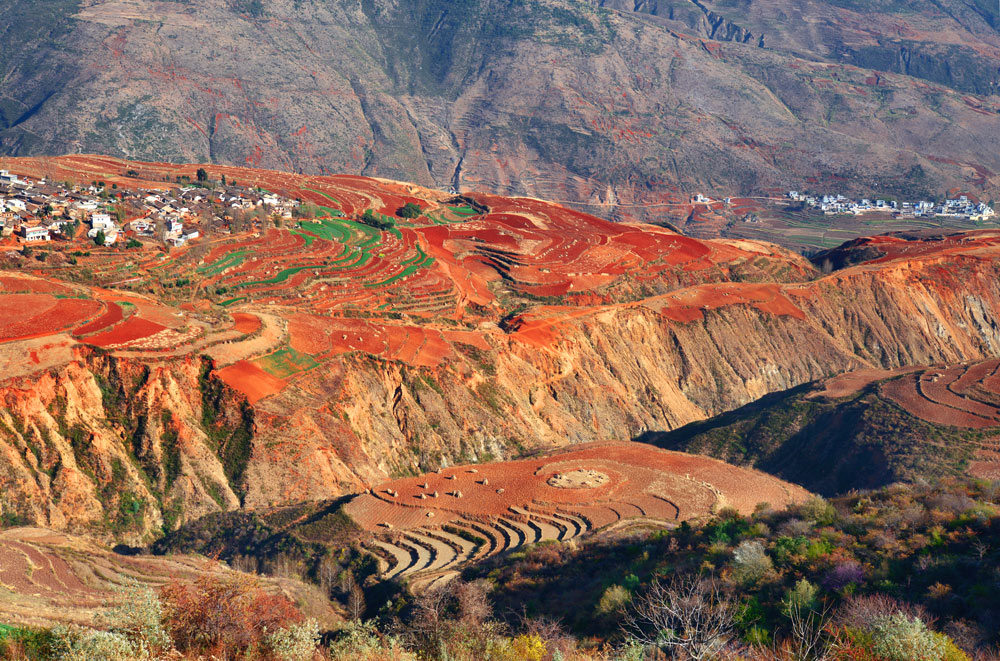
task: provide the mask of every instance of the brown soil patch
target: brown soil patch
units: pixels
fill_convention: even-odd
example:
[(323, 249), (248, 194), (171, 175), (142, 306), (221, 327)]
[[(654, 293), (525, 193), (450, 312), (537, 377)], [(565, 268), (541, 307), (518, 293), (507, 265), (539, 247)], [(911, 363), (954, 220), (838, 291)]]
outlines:
[[(385, 521), (397, 527), (428, 524), (426, 512), (433, 512), (435, 521), (443, 516), (502, 516), (513, 507), (532, 507), (573, 512), (581, 508), (600, 506), (611, 508), (636, 501), (656, 504), (657, 515), (671, 512), (681, 520), (707, 515), (713, 507), (729, 505), (748, 513), (761, 501), (779, 506), (808, 497), (806, 491), (759, 472), (732, 466), (710, 458), (662, 450), (639, 443), (586, 444), (537, 459), (448, 468), (441, 472), (387, 482), (373, 489), (372, 495), (356, 499), (348, 506), (349, 512), (362, 526), (374, 530)], [(551, 481), (555, 475), (579, 477), (592, 483), (589, 487), (553, 486)]]
[(548, 485), (556, 488), (569, 489), (589, 489), (602, 486), (608, 482), (610, 478), (605, 474), (592, 469), (578, 469), (565, 473), (558, 473), (554, 475), (547, 480)]

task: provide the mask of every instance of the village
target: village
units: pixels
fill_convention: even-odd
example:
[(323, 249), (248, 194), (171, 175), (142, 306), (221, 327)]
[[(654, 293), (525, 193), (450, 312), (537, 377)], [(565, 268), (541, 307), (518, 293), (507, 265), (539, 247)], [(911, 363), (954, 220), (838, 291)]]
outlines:
[(179, 181), (176, 187), (168, 189), (123, 188), (97, 181), (85, 186), (21, 177), (0, 169), (0, 236), (3, 240), (31, 244), (59, 241), (70, 241), (83, 237), (77, 230), (85, 225), (87, 238), (100, 247), (122, 243), (135, 248), (147, 243), (179, 248), (209, 232), (226, 234), (260, 228), (268, 221), (278, 224), (293, 218), (301, 208), (301, 203), (260, 189), (238, 186), (233, 182), (212, 182), (203, 171), (196, 181)]
[(965, 194), (953, 199), (946, 199), (942, 204), (929, 201), (907, 202), (863, 199), (859, 201), (847, 198), (842, 195), (828, 195), (816, 196), (790, 191), (787, 196), (791, 201), (800, 203), (811, 209), (819, 210), (828, 215), (860, 215), (870, 213), (890, 214), (897, 218), (923, 218), (934, 217), (964, 219), (976, 222), (984, 222), (997, 215), (995, 210), (988, 204), (970, 200)]

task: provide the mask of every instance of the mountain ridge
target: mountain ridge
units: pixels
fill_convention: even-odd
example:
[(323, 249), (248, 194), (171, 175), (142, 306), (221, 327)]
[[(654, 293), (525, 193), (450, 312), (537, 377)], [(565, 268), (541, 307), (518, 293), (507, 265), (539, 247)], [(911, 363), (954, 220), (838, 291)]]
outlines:
[[(38, 38), (9, 52), (1, 89), (0, 152), (17, 155), (98, 151), (142, 159), (252, 165), (314, 173), (354, 172), (441, 186), (564, 200), (603, 216), (626, 220), (672, 220), (669, 205), (683, 203), (696, 191), (722, 196), (811, 188), (859, 194), (934, 196), (952, 188), (995, 199), (1000, 165), (993, 126), (1000, 115), (996, 76), (1000, 39), (988, 20), (969, 10), (921, 3), (904, 12), (895, 2), (816, 2), (795, 9), (783, 3), (677, 2), (647, 3), (556, 1), (458, 3), (430, 0), (405, 6), (379, 0), (333, 6), (283, 0), (252, 6), (215, 0), (199, 4), (121, 0), (18, 2), (0, 14), (0, 28)], [(879, 40), (861, 18), (870, 8), (878, 25), (899, 37)], [(765, 47), (741, 43), (747, 34), (765, 35)], [(976, 5), (994, 24), (990, 7)]]

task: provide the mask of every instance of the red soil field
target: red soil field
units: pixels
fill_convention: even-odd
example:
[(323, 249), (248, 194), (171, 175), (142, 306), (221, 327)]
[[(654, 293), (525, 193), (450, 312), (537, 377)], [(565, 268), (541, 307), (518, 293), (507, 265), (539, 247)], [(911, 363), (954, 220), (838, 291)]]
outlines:
[(73, 331), (73, 335), (78, 337), (87, 335), (107, 328), (123, 320), (123, 312), (121, 307), (114, 303), (108, 303), (107, 310), (103, 315), (92, 322), (79, 327)]
[(117, 326), (105, 332), (97, 334), (85, 339), (86, 343), (101, 347), (110, 347), (149, 337), (166, 329), (164, 326), (137, 316), (133, 316)]
[(927, 421), (938, 424), (980, 429), (996, 425), (996, 421), (987, 419), (971, 413), (934, 402), (926, 398), (918, 389), (918, 381), (921, 374), (910, 374), (888, 382), (881, 386), (881, 392), (891, 400), (915, 416)]
[(223, 382), (245, 395), (251, 404), (255, 403), (266, 397), (277, 393), (284, 389), (286, 382), (268, 373), (250, 362), (243, 360), (215, 372)]
[(262, 324), (260, 318), (255, 315), (244, 313), (233, 313), (234, 322), (233, 329), (241, 333), (249, 335), (255, 333), (261, 328)]
[[(499, 463), (459, 466), (420, 476), (392, 481), (373, 488), (371, 497), (350, 508), (350, 515), (366, 528), (374, 529), (385, 521), (397, 527), (434, 524), (453, 515), (468, 517), (495, 517), (509, 514), (511, 507), (532, 507), (552, 511), (578, 512), (587, 507), (634, 503), (656, 511), (648, 515), (684, 519), (707, 515), (713, 505), (728, 504), (748, 513), (761, 501), (778, 507), (809, 497), (807, 491), (758, 472), (732, 466), (706, 457), (666, 451), (636, 443), (583, 444), (546, 457)], [(606, 482), (589, 487), (559, 488), (549, 485), (550, 478), (575, 471), (595, 471), (606, 478)], [(439, 513), (429, 523), (426, 511)], [(423, 512), (423, 516), (413, 517), (413, 509)]]
[(72, 290), (67, 286), (57, 283), (27, 276), (10, 274), (0, 275), (0, 293), (7, 292), (13, 293), (20, 292), (62, 294), (71, 294)]
[(0, 294), (0, 310), (4, 311), (0, 319), (0, 341), (7, 341), (45, 336), (69, 329), (73, 326), (94, 318), (104, 310), (104, 304), (99, 301), (87, 299), (57, 299), (45, 294), (16, 294), (4, 295)]

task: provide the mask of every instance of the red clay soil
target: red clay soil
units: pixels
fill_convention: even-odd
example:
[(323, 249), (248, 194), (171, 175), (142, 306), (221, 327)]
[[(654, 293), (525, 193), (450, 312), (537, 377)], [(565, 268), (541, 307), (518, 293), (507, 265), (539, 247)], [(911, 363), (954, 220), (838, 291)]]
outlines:
[[(362, 526), (371, 529), (385, 522), (400, 527), (435, 524), (455, 516), (490, 517), (509, 515), (511, 507), (529, 507), (584, 515), (587, 508), (614, 508), (618, 503), (622, 511), (641, 511), (655, 518), (688, 519), (708, 514), (712, 507), (730, 505), (749, 513), (760, 501), (780, 506), (808, 498), (806, 491), (759, 472), (732, 466), (710, 458), (667, 451), (636, 443), (608, 443), (583, 445), (544, 457), (508, 462), (452, 467), (439, 472), (385, 483), (372, 490), (372, 497), (360, 500), (349, 512)], [(603, 484), (565, 488), (549, 485), (550, 478), (576, 471), (594, 471), (608, 478)], [(428, 511), (435, 513), (435, 517), (426, 517)], [(413, 516), (415, 510), (423, 516)]]
[(264, 398), (282, 391), (286, 385), (285, 381), (272, 375), (250, 362), (243, 360), (215, 372), (223, 382), (245, 395), (251, 404), (255, 403)]
[(30, 580), (31, 569), (26, 555), (16, 548), (8, 547), (6, 542), (0, 541), (0, 585), (9, 589), (16, 593), (22, 592), (33, 593), (32, 584)]
[(36, 547), (13, 540), (8, 540), (3, 543), (10, 548), (20, 552), (27, 556), (33, 567), (30, 576), (30, 581), (38, 588), (54, 592), (72, 591), (77, 592), (86, 592), (90, 591), (69, 568), (65, 561), (58, 557), (44, 553)]
[[(462, 342), (488, 351), (489, 346), (479, 334), (471, 331), (446, 331), (410, 325), (384, 324), (368, 320), (317, 316), (304, 314), (295, 314), (288, 317), (288, 327), (291, 347), (297, 351), (323, 358), (327, 358), (357, 351), (416, 366), (435, 367), (456, 356), (449, 341)], [(448, 333), (448, 340), (443, 333)]]
[(4, 311), (0, 318), (0, 341), (7, 341), (40, 337), (66, 330), (95, 317), (104, 310), (104, 304), (99, 301), (87, 299), (58, 299), (46, 294), (13, 294), (0, 296), (0, 310)]
[(918, 383), (921, 394), (931, 401), (987, 419), (994, 418), (994, 424), (1000, 424), (994, 417), (997, 413), (995, 408), (984, 403), (963, 397), (951, 391), (948, 387), (964, 372), (964, 368), (952, 368), (944, 370), (929, 370), (922, 375)]
[(853, 395), (873, 383), (919, 369), (914, 367), (895, 370), (877, 370), (873, 369), (852, 371), (828, 379), (822, 383), (823, 387), (809, 394), (808, 398), (825, 397), (835, 399)]
[(167, 327), (137, 316), (133, 316), (124, 322), (109, 330), (82, 340), (88, 344), (104, 348), (119, 345), (149, 337), (163, 331)]
[(234, 324), (233, 329), (241, 333), (248, 335), (255, 333), (261, 328), (262, 324), (261, 319), (256, 315), (245, 313), (233, 313)]
[(66, 286), (46, 280), (23, 275), (3, 274), (0, 277), (0, 292), (9, 292), (13, 293), (17, 292), (40, 293), (63, 294), (70, 294), (71, 290)]
[(703, 285), (692, 287), (667, 295), (644, 301), (643, 305), (655, 310), (664, 317), (682, 323), (703, 318), (703, 311), (734, 305), (749, 305), (762, 312), (779, 316), (791, 316), (798, 319), (805, 319), (805, 313), (786, 296), (779, 285), (744, 283), (725, 283), (716, 285)]
[(103, 315), (92, 322), (76, 328), (73, 332), (74, 336), (79, 337), (94, 333), (109, 327), (123, 320), (123, 312), (121, 307), (114, 303), (108, 303), (107, 310)]
[(968, 367), (961, 376), (949, 385), (949, 389), (957, 393), (964, 394), (971, 388), (981, 382), (1000, 367), (1000, 360), (990, 360), (974, 364)]
[(918, 389), (919, 374), (910, 374), (888, 382), (881, 386), (882, 393), (911, 414), (926, 421), (938, 424), (980, 429), (996, 425), (996, 422), (979, 416), (934, 402), (923, 396)]

